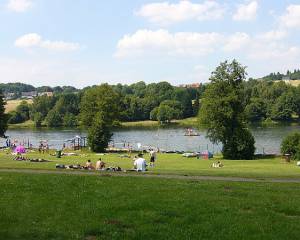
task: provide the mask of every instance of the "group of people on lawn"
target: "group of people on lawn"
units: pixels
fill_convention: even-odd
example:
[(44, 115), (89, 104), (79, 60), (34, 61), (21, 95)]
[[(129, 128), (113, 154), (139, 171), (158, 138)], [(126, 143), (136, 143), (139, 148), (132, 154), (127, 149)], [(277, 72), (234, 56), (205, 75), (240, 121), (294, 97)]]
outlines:
[[(148, 164), (144, 158), (142, 153), (139, 153), (138, 155), (134, 157), (133, 162), (133, 169), (136, 171), (142, 172), (147, 171)], [(96, 163), (95, 168), (93, 165), (91, 161), (92, 160), (88, 160), (85, 165), (85, 169), (92, 170), (107, 170), (106, 165), (106, 163), (100, 158)], [(156, 152), (154, 149), (150, 149), (149, 151), (150, 159), (150, 167), (154, 167), (155, 162), (157, 157)], [(117, 169), (120, 169), (120, 167), (117, 167)]]

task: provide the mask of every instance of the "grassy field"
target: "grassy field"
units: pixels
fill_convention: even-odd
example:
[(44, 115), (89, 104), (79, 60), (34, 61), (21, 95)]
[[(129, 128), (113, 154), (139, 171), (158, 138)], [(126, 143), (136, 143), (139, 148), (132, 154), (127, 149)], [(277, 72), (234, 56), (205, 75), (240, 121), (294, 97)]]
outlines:
[[(7, 102), (6, 100), (5, 111), (7, 114), (8, 112), (16, 110), (17, 106), (20, 105), (20, 104), (23, 100), (8, 100)], [(32, 102), (32, 100), (24, 100), (25, 101), (26, 101), (31, 104)]]
[[(178, 154), (159, 154), (158, 159), (154, 168), (149, 168), (148, 174), (165, 174), (188, 175), (230, 176), (237, 177), (271, 178), (300, 178), (300, 167), (297, 167), (295, 162), (287, 163), (281, 158), (279, 157), (271, 159), (245, 160), (221, 160), (225, 167), (219, 169), (213, 168), (211, 166), (213, 162), (218, 160), (221, 158), (216, 158), (211, 160), (207, 160), (192, 158), (185, 158)], [(35, 152), (26, 154), (26, 157), (33, 158), (42, 158), (52, 161), (47, 163), (39, 163), (19, 161), (14, 161), (12, 156), (9, 152), (0, 151), (0, 168), (10, 168), (43, 169), (55, 170), (55, 164), (79, 164), (84, 165), (89, 158), (95, 164), (96, 160), (101, 157), (107, 164), (107, 166), (119, 166), (123, 169), (131, 169), (133, 165), (132, 158), (122, 158), (120, 154), (107, 154), (103, 156), (91, 153), (82, 153), (78, 152), (78, 156), (64, 156), (60, 159), (45, 153), (46, 154), (39, 154)], [(149, 157), (146, 153), (145, 157), (147, 161), (149, 161)]]
[[(165, 126), (160, 124), (158, 121), (154, 121), (149, 120), (145, 121), (127, 122), (122, 122), (121, 125), (123, 127), (154, 127)], [(173, 126), (171, 125), (176, 126), (191, 127), (195, 126), (194, 127), (198, 125), (196, 117), (190, 117), (192, 118), (188, 118), (179, 120), (174, 120), (168, 125)]]
[(283, 183), (240, 183), (142, 178), (137, 179), (131, 177), (121, 178), (117, 177), (34, 174), (16, 174), (0, 173), (0, 233), (1, 239), (85, 239), (89, 240), (104, 239), (219, 239), (227, 240), (240, 239), (256, 240), (261, 239), (298, 239), (300, 232), (299, 224), (300, 216), (300, 207), (299, 203), (300, 193), (299, 184)]

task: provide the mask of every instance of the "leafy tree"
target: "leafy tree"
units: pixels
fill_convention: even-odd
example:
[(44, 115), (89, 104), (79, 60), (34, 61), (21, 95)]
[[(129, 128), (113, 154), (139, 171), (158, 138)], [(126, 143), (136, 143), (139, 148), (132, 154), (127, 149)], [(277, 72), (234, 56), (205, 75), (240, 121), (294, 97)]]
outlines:
[(9, 111), (8, 117), (9, 115), (8, 122), (10, 124), (16, 124), (21, 123), (25, 121), (24, 117), (20, 112), (16, 111), (11, 111), (10, 113)]
[(175, 110), (171, 107), (167, 105), (162, 105), (158, 107), (157, 114), (157, 120), (162, 123), (169, 122), (173, 119), (173, 112), (174, 114), (173, 110)]
[(17, 112), (21, 115), (22, 115), (22, 117), (24, 120), (25, 121), (29, 119), (30, 117), (30, 106), (26, 101), (22, 101), (20, 104), (20, 105), (17, 106), (16, 111)]
[(200, 100), (199, 95), (197, 92), (195, 98), (193, 105), (193, 115), (196, 116), (197, 116), (197, 115), (199, 111), (200, 105)]
[(80, 105), (80, 118), (83, 125), (88, 126), (92, 124), (95, 117), (97, 113), (101, 113), (106, 124), (110, 124), (119, 117), (120, 105), (120, 98), (119, 94), (114, 91), (110, 86), (106, 84), (102, 84), (102, 85), (88, 89), (85, 92)]
[(289, 154), (291, 155), (293, 159), (297, 159), (300, 160), (300, 134), (299, 132), (295, 132), (288, 135), (288, 136), (284, 138), (281, 144), (281, 153), (284, 154)]
[(79, 124), (78, 123), (77, 119), (75, 115), (71, 113), (66, 113), (63, 118), (63, 125), (66, 127), (75, 127)]
[(62, 126), (62, 117), (59, 112), (55, 109), (53, 109), (49, 111), (47, 115), (45, 120), (48, 127), (57, 127)]
[(1, 90), (0, 91), (0, 137), (6, 136), (5, 135), (5, 133), (7, 129), (7, 122), (8, 118), (6, 113), (5, 115), (5, 101), (3, 100), (3, 96)]
[(176, 88), (174, 91), (174, 100), (181, 102), (183, 107), (183, 117), (185, 117), (185, 118), (193, 116), (193, 112), (192, 100), (187, 90), (188, 89), (182, 88)]
[(199, 115), (200, 122), (207, 124), (208, 128), (207, 134), (210, 140), (214, 143), (222, 142), (223, 146), (222, 152), (225, 159), (253, 159), (255, 149), (254, 144), (254, 138), (245, 125), (245, 117), (244, 110), (245, 108), (243, 83), (246, 75), (245, 68), (239, 64), (235, 59), (230, 63), (226, 61), (220, 64), (212, 74), (211, 79), (211, 84), (207, 87), (202, 100)]
[(55, 105), (56, 110), (62, 115), (69, 113), (76, 115), (80, 114), (79, 113), (79, 108), (80, 100), (77, 94), (71, 93), (66, 93), (60, 95)]
[(275, 120), (291, 120), (293, 112), (295, 111), (298, 103), (297, 102), (297, 98), (294, 96), (293, 92), (290, 91), (282, 95), (278, 98), (273, 106), (271, 114), (271, 118)]
[(41, 113), (40, 112), (36, 112), (33, 116), (32, 118), (34, 122), (36, 128), (37, 127), (41, 127), (42, 125), (43, 117)]
[(32, 105), (32, 109), (31, 116), (33, 117), (36, 112), (39, 112), (41, 115), (43, 120), (46, 116), (47, 116), (48, 112), (53, 108), (57, 100), (57, 98), (55, 97), (42, 96), (34, 98)]
[(95, 117), (91, 126), (88, 131), (88, 144), (92, 151), (95, 152), (104, 152), (107, 147), (112, 135), (110, 131), (110, 126), (105, 122), (105, 118), (102, 113), (103, 112), (98, 112)]
[(253, 121), (259, 121), (265, 119), (266, 117), (267, 110), (265, 105), (263, 101), (261, 99), (257, 98), (252, 98), (250, 104), (248, 104), (245, 108), (245, 113), (248, 120)]
[(153, 109), (150, 114), (150, 119), (153, 120), (157, 120), (158, 111), (159, 107), (157, 107)]

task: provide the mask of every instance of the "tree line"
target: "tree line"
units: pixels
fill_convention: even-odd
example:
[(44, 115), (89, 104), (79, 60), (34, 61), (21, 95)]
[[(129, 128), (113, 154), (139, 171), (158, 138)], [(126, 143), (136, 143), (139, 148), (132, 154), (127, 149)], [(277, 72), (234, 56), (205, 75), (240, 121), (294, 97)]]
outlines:
[[(156, 120), (162, 123), (167, 123), (174, 119), (181, 119), (196, 116), (201, 105), (204, 91), (211, 83), (203, 85), (199, 88), (188, 88), (176, 87), (166, 82), (155, 83), (147, 84), (143, 82), (139, 82), (131, 85), (107, 85), (112, 93), (118, 97), (106, 104), (112, 105), (117, 101), (119, 114), (118, 121), (133, 121)], [(245, 113), (245, 119), (250, 122), (265, 121), (289, 121), (299, 118), (300, 114), (300, 86), (296, 87), (282, 82), (249, 79), (251, 80), (243, 82)], [(91, 86), (75, 92), (66, 91), (56, 92), (52, 97), (44, 96), (40, 96), (33, 99), (33, 103), (29, 104), (23, 100), (16, 110), (9, 113), (9, 124), (21, 123), (30, 119), (33, 120), (36, 126), (41, 126), (43, 123), (49, 127), (61, 127), (59, 126), (71, 127), (78, 126), (82, 120), (79, 113), (85, 104), (84, 101), (96, 102), (93, 98), (86, 100), (83, 97), (93, 89), (97, 89), (97, 86)]]
[[(76, 126), (85, 121), (81, 113), (86, 111), (88, 103), (95, 105), (99, 104), (103, 107), (114, 110), (113, 105), (118, 105), (118, 121), (128, 121), (157, 120), (161, 122), (169, 122), (173, 119), (178, 119), (196, 116), (199, 108), (199, 99), (204, 89), (184, 88), (176, 87), (166, 82), (147, 84), (143, 82), (139, 82), (131, 85), (112, 85), (104, 84), (100, 86), (94, 86), (85, 88), (77, 92), (57, 92), (52, 96), (39, 96), (34, 98), (32, 105), (23, 100), (15, 111), (9, 112), (9, 123), (12, 124), (25, 122), (30, 119), (34, 122), (36, 126), (40, 126), (44, 123), (49, 127), (59, 127), (61, 126), (72, 127)], [(105, 94), (102, 89), (110, 93), (109, 101), (104, 101)], [(95, 98), (95, 91), (101, 92), (100, 96)]]

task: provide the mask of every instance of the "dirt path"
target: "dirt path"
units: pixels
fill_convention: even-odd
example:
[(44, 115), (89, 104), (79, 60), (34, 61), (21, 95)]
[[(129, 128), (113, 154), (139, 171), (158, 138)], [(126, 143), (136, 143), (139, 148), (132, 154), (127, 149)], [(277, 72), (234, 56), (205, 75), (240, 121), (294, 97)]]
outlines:
[(108, 177), (112, 176), (117, 177), (136, 177), (153, 178), (176, 179), (194, 180), (201, 181), (219, 181), (242, 182), (252, 182), (283, 183), (300, 183), (300, 178), (292, 179), (267, 178), (264, 179), (260, 178), (251, 178), (231, 177), (209, 176), (195, 176), (179, 175), (157, 174), (137, 173), (133, 172), (127, 173), (121, 172), (123, 173), (111, 172), (101, 172), (73, 171), (51, 170), (43, 170), (21, 169), (0, 169), (0, 173), (15, 173), (38, 174), (49, 174), (78, 175), (95, 176)]

